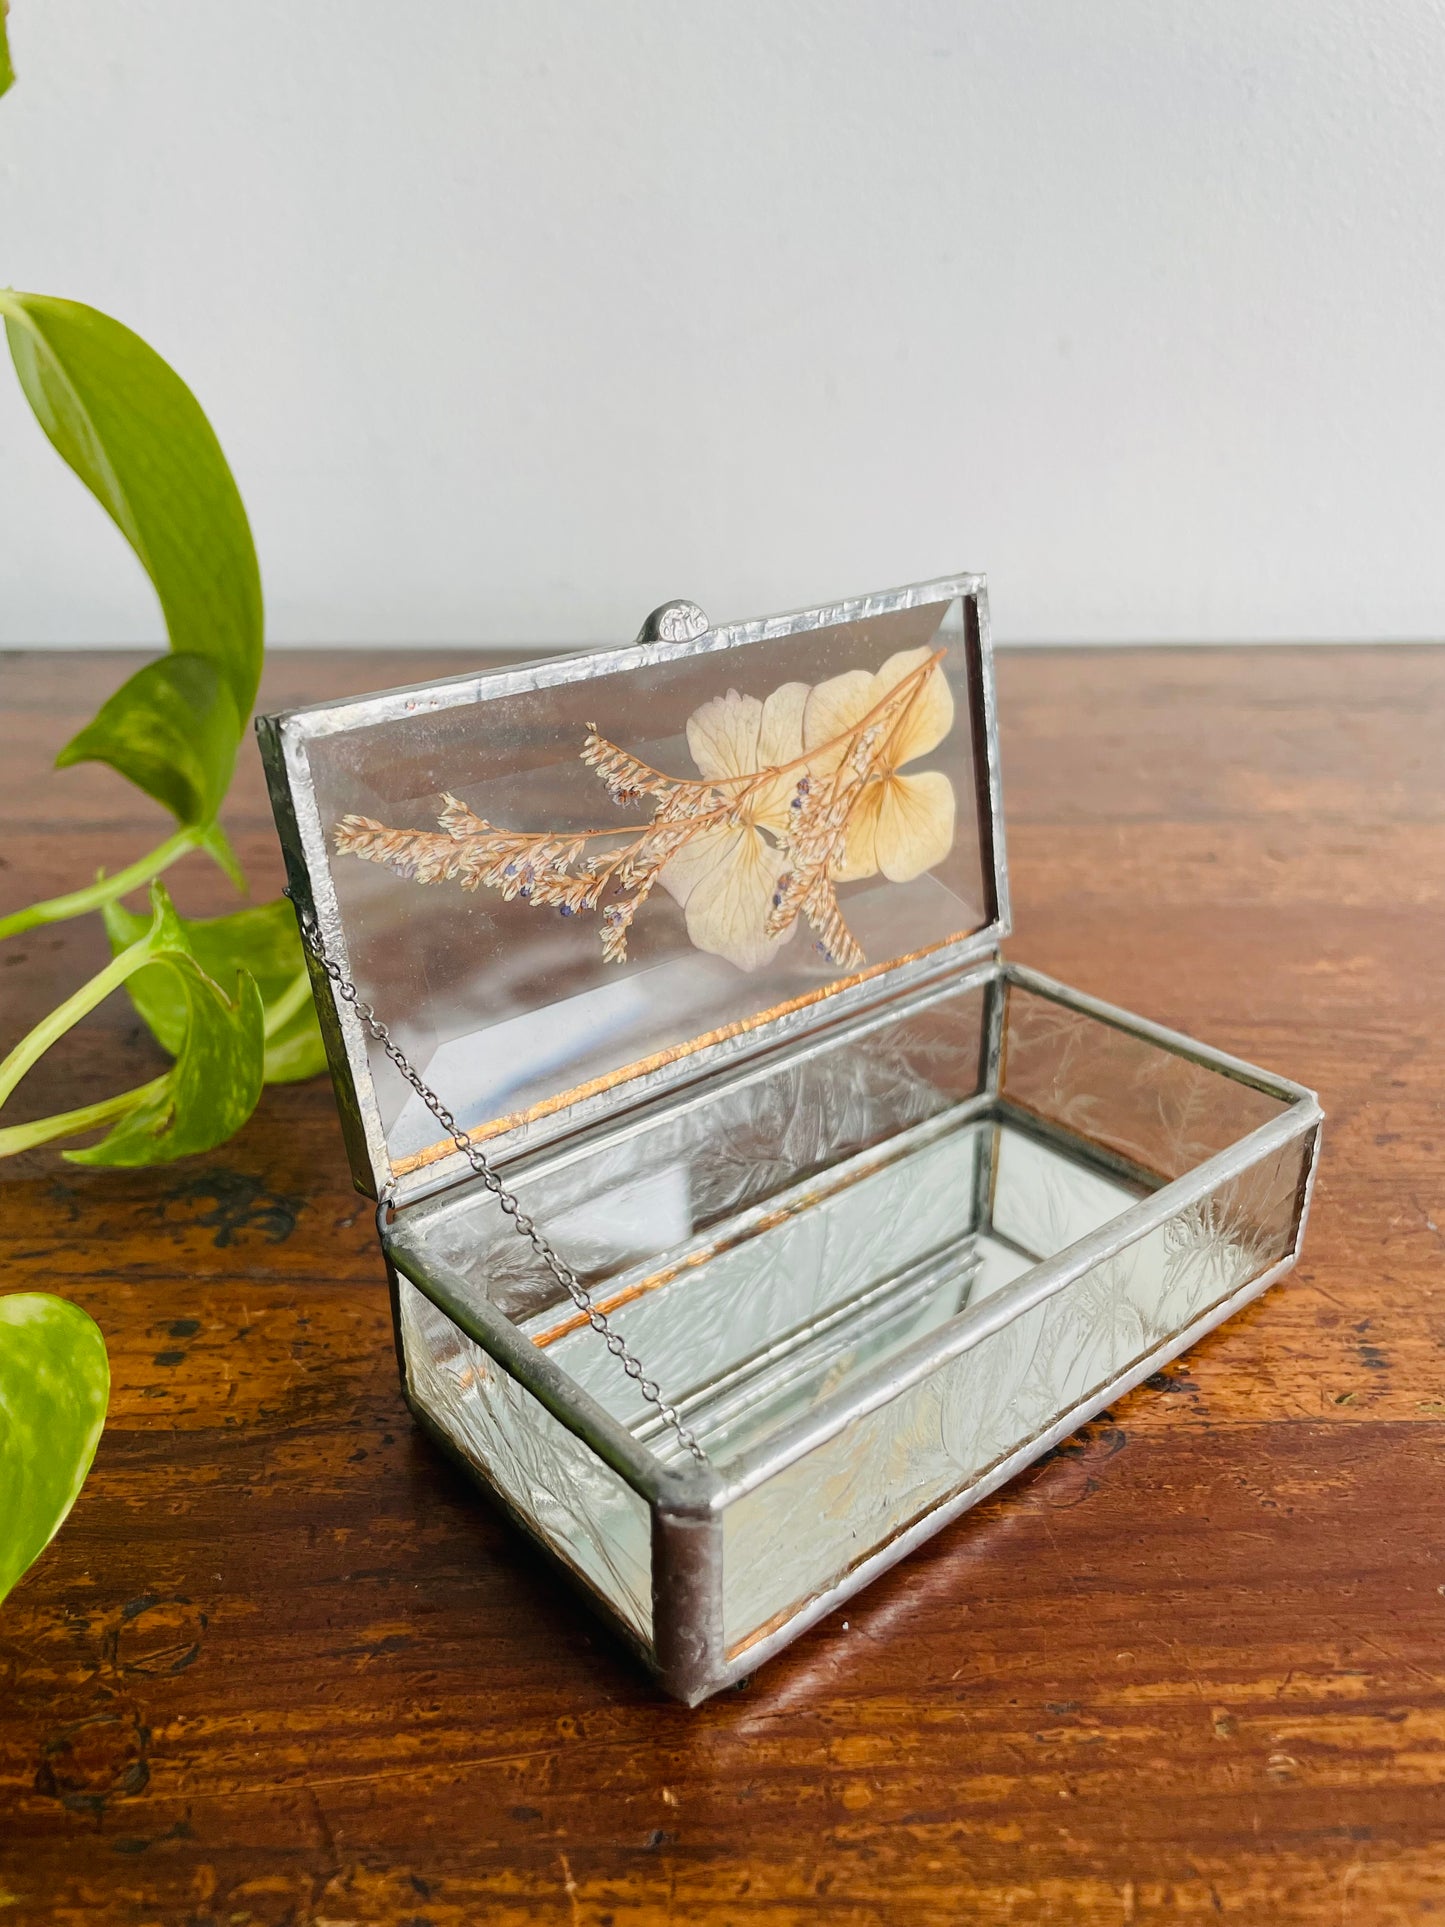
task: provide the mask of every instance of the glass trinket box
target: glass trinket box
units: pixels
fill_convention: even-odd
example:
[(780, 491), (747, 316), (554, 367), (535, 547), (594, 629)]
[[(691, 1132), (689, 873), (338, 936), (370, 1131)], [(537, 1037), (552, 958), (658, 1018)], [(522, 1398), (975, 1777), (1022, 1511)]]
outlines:
[(1322, 1113), (1312, 1092), (1003, 960), (1009, 908), (985, 582), (970, 573), (817, 609), (713, 629), (693, 604), (665, 604), (633, 646), (538, 661), (260, 719), (258, 729), (357, 1186), (378, 1200), (404, 1394), (418, 1421), (556, 1561), (673, 1695), (693, 1705), (738, 1679), (1279, 1278), (1298, 1256), (1317, 1157)]

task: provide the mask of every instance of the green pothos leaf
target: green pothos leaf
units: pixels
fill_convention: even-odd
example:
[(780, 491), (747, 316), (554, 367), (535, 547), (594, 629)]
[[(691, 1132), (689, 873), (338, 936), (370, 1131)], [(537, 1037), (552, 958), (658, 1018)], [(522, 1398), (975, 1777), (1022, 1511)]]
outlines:
[(229, 786), (241, 731), (233, 690), (212, 659), (185, 651), (146, 664), (106, 701), (94, 719), (61, 750), (56, 763), (62, 767), (89, 759), (108, 763), (167, 808), (188, 828), (212, 822)]
[(0, 289), (0, 314), (23, 391), (49, 440), (115, 521), (150, 577), (164, 615), (172, 655), (139, 671), (111, 697), (94, 720), (60, 754), (62, 765), (90, 759), (108, 763), (192, 827), (210, 821), (230, 781), (237, 746), (253, 705), (263, 657), (263, 609), (258, 565), (244, 506), (216, 436), (190, 389), (158, 354), (123, 324), (87, 305), (44, 296)]
[(176, 1036), (175, 1062), (165, 1076), (146, 1088), (135, 1105), (96, 1146), (64, 1154), (75, 1163), (110, 1166), (139, 1166), (176, 1159), (224, 1143), (250, 1116), (260, 1095), (264, 1077), (265, 1015), (258, 983), (246, 969), (231, 968), (217, 982), (204, 967), (163, 886), (151, 885), (152, 917), (148, 928), (127, 948), (137, 961), (133, 975), (164, 970), (178, 988), (182, 1018)]
[(0, 290), (0, 311), (23, 390), (48, 438), (115, 521), (145, 568), (160, 600), (171, 648), (212, 659), (232, 690), (238, 718), (250, 716), (263, 657), (263, 613), (259, 571), (244, 506), (216, 436), (192, 392), (162, 357), (124, 324), (84, 304), (48, 296)]
[(0, 1297), (0, 1600), (49, 1544), (75, 1502), (95, 1455), (108, 1404), (109, 1368), (104, 1340), (93, 1320), (78, 1306), (47, 1294), (18, 1293)]
[(6, 18), (8, 11), (8, 0), (0, 0), (0, 95), (4, 94), (14, 82), (15, 76), (8, 45)]
[[(210, 920), (179, 919), (195, 958), (211, 979), (225, 982), (238, 967), (248, 971), (258, 986), (265, 1011), (264, 1077), (267, 1083), (294, 1081), (319, 1074), (325, 1067), (325, 1053), (294, 913), (284, 897), (270, 903)], [(182, 984), (173, 970), (148, 966), (126, 982), (135, 1007), (164, 1049), (176, 1056), (186, 1036), (187, 1007)], [(113, 952), (117, 954), (145, 933), (147, 918), (113, 902), (103, 912)]]

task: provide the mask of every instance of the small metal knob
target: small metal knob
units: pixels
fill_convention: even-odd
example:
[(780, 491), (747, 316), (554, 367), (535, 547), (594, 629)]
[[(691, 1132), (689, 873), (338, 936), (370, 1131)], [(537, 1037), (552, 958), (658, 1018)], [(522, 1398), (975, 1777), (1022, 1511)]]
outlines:
[(661, 604), (645, 620), (637, 638), (638, 642), (664, 641), (668, 642), (691, 641), (705, 634), (710, 628), (709, 620), (699, 606), (691, 601), (678, 599)]

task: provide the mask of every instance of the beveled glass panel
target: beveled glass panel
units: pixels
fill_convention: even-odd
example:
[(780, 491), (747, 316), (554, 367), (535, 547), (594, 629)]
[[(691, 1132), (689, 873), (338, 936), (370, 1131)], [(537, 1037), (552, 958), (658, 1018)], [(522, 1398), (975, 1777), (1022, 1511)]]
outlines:
[[(475, 699), (458, 704), (418, 690), (401, 717), (316, 731), (304, 745), (353, 977), (409, 1057), (465, 1126), (489, 1134), (546, 1118), (569, 1104), (798, 1009), (889, 965), (982, 929), (991, 916), (971, 718), (976, 712), (958, 603), (936, 602), (793, 633), (761, 635), (610, 672), (604, 659), (577, 681), (553, 665), (542, 687), (475, 686)], [(503, 885), (532, 891), (506, 900), (480, 859), (455, 875), (460, 844), (501, 829), (582, 841), (574, 869), (619, 851), (662, 804), (645, 788), (618, 810), (583, 751), (592, 729), (654, 770), (692, 784), (778, 769), (737, 826), (707, 830), (717, 807), (695, 796), (678, 806), (679, 850), (635, 911), (624, 962), (604, 957), (606, 922), (631, 902), (624, 874), (601, 901), (567, 914), (541, 906), (544, 849), (516, 857)], [(782, 890), (783, 829), (831, 777), (828, 755), (883, 704), (866, 752), (878, 769), (849, 804), (839, 905), (858, 952), (798, 922), (782, 941), (766, 935), (772, 897)], [(432, 1118), (374, 1045), (369, 1060), (394, 1172), (401, 1175), (449, 1152)], [(903, 654), (917, 683), (896, 711), (881, 671)]]

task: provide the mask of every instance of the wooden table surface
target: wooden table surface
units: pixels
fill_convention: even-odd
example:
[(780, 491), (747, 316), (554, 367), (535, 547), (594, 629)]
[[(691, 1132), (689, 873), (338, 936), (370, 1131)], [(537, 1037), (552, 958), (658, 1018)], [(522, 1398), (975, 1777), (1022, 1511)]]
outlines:
[[(663, 1700), (548, 1571), (416, 1433), (400, 1400), (371, 1217), (350, 1189), (328, 1084), (271, 1090), (242, 1134), (212, 1156), (133, 1175), (86, 1172), (45, 1151), (0, 1166), (5, 1288), (56, 1290), (91, 1310), (111, 1347), (114, 1397), (93, 1475), (62, 1535), (0, 1610), (0, 1923), (465, 1924), (872, 1923), (1216, 1921), (1372, 1927), (1445, 1918), (1445, 841), (1445, 652), (1385, 649), (1018, 652), (999, 664), (1018, 959), (1318, 1087), (1330, 1119), (1305, 1260), (1283, 1285), (797, 1643), (747, 1685), (691, 1713)], [(123, 657), (15, 656), (4, 661), (0, 897), (5, 908), (85, 881), (157, 841), (155, 812), (104, 770), (48, 771), (51, 755), (131, 666)], [(152, 1075), (161, 1057), (120, 997), (48, 1060), (18, 1117), (84, 1102)], [(104, 957), (97, 919), (35, 932), (0, 949), (4, 1045)], [(466, 668), (465, 655), (305, 652), (272, 661), (265, 693), (272, 706)], [(253, 751), (226, 817), (258, 892), (274, 893), (281, 872)], [(183, 910), (228, 908), (227, 885), (198, 857), (170, 876)]]

